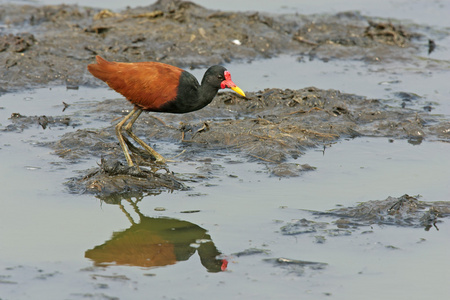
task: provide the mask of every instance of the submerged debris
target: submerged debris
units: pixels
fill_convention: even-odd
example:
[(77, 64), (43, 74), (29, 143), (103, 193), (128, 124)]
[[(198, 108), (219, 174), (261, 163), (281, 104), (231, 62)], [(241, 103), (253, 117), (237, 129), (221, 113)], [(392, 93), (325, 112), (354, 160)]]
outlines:
[(39, 126), (43, 129), (47, 129), (47, 127), (52, 127), (63, 126), (65, 127), (70, 126), (75, 127), (79, 125), (72, 121), (70, 117), (64, 116), (48, 116), (44, 115), (38, 116), (26, 116), (19, 113), (13, 113), (10, 118), (12, 123), (1, 130), (5, 131), (20, 132), (33, 126), (37, 127)]
[[(310, 211), (313, 215), (323, 217), (332, 217), (334, 221), (327, 222), (322, 219), (319, 221), (314, 221), (305, 219), (295, 220), (284, 225), (280, 230), (283, 235), (289, 235), (310, 234), (315, 238), (317, 243), (325, 243), (326, 239), (325, 236), (332, 237), (349, 235), (366, 227), (374, 225), (390, 225), (423, 228), (427, 231), (433, 227), (439, 230), (437, 224), (441, 222), (441, 218), (450, 216), (450, 202), (446, 201), (429, 202), (419, 201), (418, 196), (414, 197), (405, 194), (400, 197), (389, 197), (384, 200), (374, 200), (361, 203), (355, 207), (345, 207), (324, 212), (314, 211)], [(371, 231), (364, 231), (361, 234), (367, 233)]]
[(265, 259), (265, 261), (270, 262), (281, 265), (293, 265), (304, 266), (308, 266), (314, 269), (321, 269), (327, 265), (329, 265), (327, 263), (317, 262), (308, 261), (292, 259), (284, 258), (281, 257), (279, 258)]
[(450, 215), (450, 202), (443, 201), (441, 202), (426, 202), (418, 200), (419, 196), (412, 197), (406, 194), (400, 197), (389, 197), (385, 200), (374, 200), (362, 203), (355, 207), (341, 208), (322, 213), (315, 212), (316, 215), (327, 215), (349, 220), (353, 223), (358, 223), (359, 225), (366, 226), (374, 224), (387, 225), (407, 226), (412, 227), (422, 227), (428, 229), (440, 222), (439, 218), (445, 217)]
[(231, 255), (236, 257), (247, 256), (255, 255), (260, 254), (266, 254), (266, 255), (270, 253), (270, 250), (264, 249), (252, 248), (251, 248), (235, 253), (231, 254)]
[(281, 233), (284, 235), (295, 235), (309, 233), (315, 233), (328, 227), (329, 223), (323, 222), (317, 222), (309, 220), (302, 218), (304, 219), (297, 220), (289, 223), (281, 228)]
[(306, 268), (313, 270), (322, 270), (326, 268), (328, 264), (326, 263), (301, 260), (286, 258), (281, 257), (279, 258), (274, 258), (264, 259), (264, 261), (271, 263), (275, 266), (280, 267), (288, 271), (288, 273), (294, 274), (300, 276), (304, 274)]

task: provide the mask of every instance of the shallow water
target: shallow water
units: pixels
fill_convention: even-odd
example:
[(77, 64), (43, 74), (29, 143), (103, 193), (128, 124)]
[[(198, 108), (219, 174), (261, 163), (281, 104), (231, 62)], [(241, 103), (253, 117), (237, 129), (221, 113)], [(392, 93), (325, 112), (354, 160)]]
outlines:
[[(296, 299), (356, 299), (423, 299), (427, 298), (444, 299), (450, 294), (448, 260), (450, 222), (446, 219), (437, 224), (439, 230), (375, 225), (347, 236), (327, 237), (324, 244), (316, 243), (314, 234), (286, 236), (280, 234), (280, 228), (291, 220), (317, 218), (302, 209), (325, 211), (339, 205), (352, 206), (361, 201), (384, 199), (389, 196), (414, 195), (420, 194), (425, 201), (449, 201), (450, 162), (447, 158), (450, 151), (450, 143), (425, 140), (421, 145), (413, 145), (404, 140), (390, 140), (386, 138), (360, 138), (340, 141), (320, 149), (311, 149), (294, 162), (313, 165), (318, 169), (293, 178), (272, 177), (264, 164), (246, 162), (239, 154), (216, 152), (209, 153), (210, 162), (203, 157), (197, 161), (171, 163), (170, 170), (180, 174), (199, 173), (202, 167), (213, 171), (210, 180), (188, 183), (192, 190), (168, 192), (143, 198), (135, 206), (123, 200), (123, 206), (107, 204), (89, 195), (73, 195), (66, 192), (62, 182), (97, 163), (95, 157), (72, 165), (55, 155), (49, 148), (36, 146), (37, 142), (55, 140), (64, 133), (82, 128), (98, 128), (110, 125), (81, 110), (82, 104), (119, 97), (107, 88), (67, 90), (62, 86), (0, 95), (0, 123), (2, 129), (10, 124), (9, 115), (18, 112), (24, 115), (69, 115), (79, 123), (78, 127), (50, 127), (45, 130), (36, 125), (19, 132), (0, 132), (0, 180), (2, 188), (2, 208), (0, 212), (0, 299), (115, 299), (139, 299), (146, 297), (172, 299)], [(393, 106), (401, 105), (394, 92), (413, 92), (424, 97), (411, 105), (417, 108), (431, 103), (437, 113), (448, 119), (450, 113), (448, 75), (448, 52), (438, 48), (436, 55), (445, 62), (439, 69), (427, 70), (424, 47), (424, 65), (366, 65), (361, 62), (337, 61), (310, 61), (298, 62), (296, 57), (288, 56), (245, 64), (227, 64), (236, 83), (247, 92), (267, 88), (298, 88), (313, 86), (384, 99)], [(139, 213), (148, 218), (165, 217), (189, 222), (206, 230), (215, 246), (229, 261), (227, 272), (208, 273), (196, 253), (179, 263), (156, 268), (116, 265), (94, 267), (93, 261), (85, 257), (85, 252), (110, 241), (114, 232), (123, 232), (132, 227), (129, 217), (139, 225)], [(294, 265), (275, 265), (263, 259), (280, 257), (327, 263), (323, 269), (304, 268)], [(250, 248), (265, 249), (265, 253), (239, 256), (234, 254)], [(435, 1), (430, 6), (438, 16), (446, 2)], [(160, 144), (162, 150), (177, 148), (177, 144)], [(423, 6), (423, 1), (414, 1), (409, 7)], [(72, 105), (62, 113), (63, 101)], [(199, 78), (205, 70), (192, 70)], [(200, 247), (199, 241), (192, 244), (192, 248)], [(330, 6), (330, 11), (341, 9)]]

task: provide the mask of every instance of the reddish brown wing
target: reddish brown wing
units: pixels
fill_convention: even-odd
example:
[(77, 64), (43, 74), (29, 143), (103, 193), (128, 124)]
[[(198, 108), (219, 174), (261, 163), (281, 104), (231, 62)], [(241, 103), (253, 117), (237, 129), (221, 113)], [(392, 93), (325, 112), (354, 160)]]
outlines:
[(132, 103), (146, 110), (157, 110), (160, 106), (176, 97), (180, 76), (183, 70), (179, 68), (165, 64), (156, 62), (144, 62), (132, 63), (110, 62), (97, 55), (97, 64), (92, 64), (88, 65), (88, 70), (96, 77), (106, 82), (110, 87), (124, 96)]

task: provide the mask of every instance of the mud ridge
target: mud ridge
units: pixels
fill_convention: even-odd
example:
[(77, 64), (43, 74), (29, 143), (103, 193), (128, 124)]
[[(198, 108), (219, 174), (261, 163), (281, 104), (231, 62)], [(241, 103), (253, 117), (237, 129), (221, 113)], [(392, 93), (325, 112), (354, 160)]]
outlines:
[(319, 220), (310, 220), (304, 218), (290, 222), (280, 228), (280, 232), (284, 235), (289, 235), (310, 234), (315, 238), (317, 243), (324, 243), (328, 237), (345, 236), (356, 234), (365, 234), (373, 232), (373, 225), (386, 226), (399, 226), (404, 227), (423, 228), (426, 232), (432, 229), (439, 230), (439, 223), (443, 222), (443, 218), (450, 216), (450, 203), (447, 201), (424, 202), (419, 200), (420, 196), (410, 196), (406, 194), (399, 197), (394, 197), (390, 196), (384, 200), (373, 200), (360, 203), (354, 207), (344, 207), (330, 210), (325, 212), (319, 211), (308, 211)]
[(376, 63), (392, 61), (416, 61), (421, 48), (428, 47), (429, 38), (412, 26), (408, 27), (378, 19), (366, 17), (354, 12), (339, 13), (334, 15), (277, 15), (255, 12), (226, 12), (210, 10), (190, 2), (175, 0), (161, 0), (151, 5), (115, 12), (71, 5), (41, 6), (6, 4), (0, 6), (0, 62), (5, 68), (0, 74), (0, 85), (3, 91), (54, 84), (72, 87), (80, 85), (99, 85), (98, 81), (87, 74), (86, 67), (99, 54), (114, 61), (159, 61), (187, 68), (227, 63), (232, 60), (247, 61), (260, 58), (268, 58), (284, 53), (298, 55), (300, 59), (353, 59)]
[[(419, 144), (425, 139), (431, 141), (450, 141), (450, 123), (426, 110), (416, 110), (399, 106), (394, 108), (381, 99), (371, 99), (334, 90), (322, 90), (312, 87), (298, 90), (269, 89), (248, 93), (248, 98), (243, 98), (233, 93), (225, 92), (218, 95), (211, 105), (199, 111), (182, 115), (149, 113), (145, 114), (136, 122), (134, 132), (148, 141), (153, 142), (152, 146), (166, 157), (186, 161), (200, 161), (215, 153), (238, 153), (249, 161), (265, 163), (269, 173), (275, 176), (286, 177), (298, 176), (303, 172), (316, 169), (299, 159), (305, 150), (320, 147), (325, 151), (328, 146), (340, 139), (362, 136), (383, 137), (394, 139), (406, 139), (413, 144)], [(106, 127), (97, 129), (76, 129), (81, 119), (67, 117), (63, 118), (65, 124), (75, 127), (75, 130), (63, 134), (59, 140), (51, 142), (41, 142), (40, 145), (51, 147), (55, 154), (74, 163), (94, 157), (105, 162), (116, 164), (124, 160), (122, 152), (115, 135), (114, 126), (121, 114), (126, 115), (132, 107), (124, 99), (114, 99), (88, 105), (83, 108), (84, 113), (94, 118), (105, 120)], [(116, 175), (134, 177), (137, 181), (134, 192), (145, 188), (141, 183), (143, 176), (162, 188), (181, 189), (186, 188), (170, 171), (163, 177), (152, 177), (154, 172), (143, 173), (121, 166), (123, 173), (105, 171), (115, 169), (102, 166), (93, 171), (98, 175), (102, 174), (113, 180), (111, 190), (118, 191), (126, 186), (113, 182)], [(92, 181), (79, 179), (70, 182), (72, 190), (110, 193), (103, 183), (101, 190), (91, 189)], [(34, 122), (39, 122), (42, 118), (35, 116), (13, 118), (14, 123), (4, 130), (22, 130)], [(130, 143), (133, 158), (144, 168), (155, 168), (151, 158)], [(174, 144), (178, 147), (165, 150), (164, 143)], [(46, 119), (57, 120), (62, 118), (55, 116)], [(73, 104), (70, 109), (80, 109)], [(83, 177), (87, 177), (92, 171), (88, 171)], [(167, 184), (161, 180), (170, 180)], [(150, 190), (156, 187), (150, 184)], [(77, 188), (73, 184), (81, 184)]]

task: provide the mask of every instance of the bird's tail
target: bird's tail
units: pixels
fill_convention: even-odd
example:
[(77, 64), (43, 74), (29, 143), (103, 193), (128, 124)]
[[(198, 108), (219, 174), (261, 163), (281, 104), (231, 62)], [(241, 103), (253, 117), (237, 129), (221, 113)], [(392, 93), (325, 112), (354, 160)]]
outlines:
[(112, 70), (113, 70), (116, 63), (108, 61), (100, 56), (96, 55), (96, 64), (89, 64), (87, 67), (89, 72), (94, 76), (106, 82), (107, 82)]

